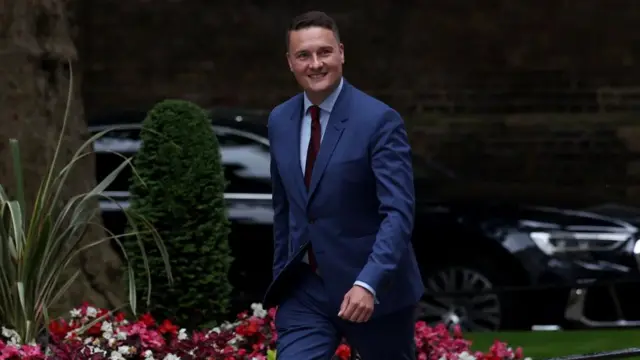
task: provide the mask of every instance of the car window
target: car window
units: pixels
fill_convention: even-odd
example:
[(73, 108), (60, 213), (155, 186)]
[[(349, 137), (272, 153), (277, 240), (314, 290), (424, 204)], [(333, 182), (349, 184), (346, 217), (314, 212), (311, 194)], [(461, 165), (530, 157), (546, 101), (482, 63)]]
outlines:
[[(218, 139), (226, 179), (228, 183), (225, 193), (258, 194), (271, 194), (270, 170), (269, 168), (270, 160), (269, 146), (251, 134), (244, 135), (241, 131), (215, 131)], [(97, 182), (101, 181), (124, 161), (123, 157), (119, 156), (116, 152), (125, 157), (134, 156), (140, 148), (141, 143), (140, 136), (140, 129), (117, 129), (109, 132), (94, 143), (94, 150), (96, 154), (96, 162)], [(129, 190), (130, 180), (133, 174), (129, 166), (122, 170), (117, 178), (105, 191), (112, 192), (125, 192)]]
[[(128, 158), (136, 154), (140, 147), (140, 129), (129, 129), (123, 130), (119, 129), (110, 131), (94, 142), (94, 150), (96, 158), (96, 174), (98, 183), (100, 182)], [(109, 192), (124, 192), (129, 190), (129, 182), (132, 176), (132, 171), (130, 166), (126, 166), (121, 171), (117, 177), (106, 190)], [(93, 131), (94, 134), (99, 131)]]
[(270, 155), (268, 146), (250, 137), (232, 133), (218, 133), (217, 135), (221, 150), (221, 155), (225, 172), (225, 178), (229, 183), (226, 189), (226, 193), (259, 194), (271, 194), (270, 166)]

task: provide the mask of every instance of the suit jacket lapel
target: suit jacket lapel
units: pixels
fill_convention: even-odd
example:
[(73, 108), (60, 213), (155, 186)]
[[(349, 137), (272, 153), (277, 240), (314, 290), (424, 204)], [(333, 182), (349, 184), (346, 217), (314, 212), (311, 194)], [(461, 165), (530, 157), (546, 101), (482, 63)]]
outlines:
[(295, 133), (293, 137), (296, 141), (290, 142), (291, 146), (290, 151), (292, 155), (291, 168), (290, 170), (293, 177), (296, 192), (303, 205), (306, 201), (307, 197), (306, 187), (304, 183), (304, 176), (301, 164), (300, 151), (301, 129), (303, 110), (303, 97), (300, 93), (297, 98), (292, 107), (291, 120), (293, 123), (291, 127)]
[(341, 137), (345, 124), (348, 119), (350, 100), (349, 102), (350, 86), (345, 80), (341, 91), (331, 113), (322, 141), (316, 161), (313, 168), (311, 181), (308, 195), (307, 204), (309, 203), (319, 183), (332, 155), (335, 148)]

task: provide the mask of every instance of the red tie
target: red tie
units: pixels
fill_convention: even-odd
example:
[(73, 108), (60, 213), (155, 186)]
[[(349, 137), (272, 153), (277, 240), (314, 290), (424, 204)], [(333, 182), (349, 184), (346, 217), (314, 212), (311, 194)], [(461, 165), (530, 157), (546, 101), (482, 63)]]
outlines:
[[(305, 184), (308, 190), (310, 186), (312, 174), (312, 170), (318, 153), (320, 148), (321, 138), (321, 127), (319, 119), (320, 109), (317, 105), (312, 105), (309, 109), (312, 121), (311, 122), (311, 132), (306, 161), (305, 174)], [(308, 255), (309, 263), (314, 271), (317, 269), (317, 263), (311, 247), (311, 242), (309, 245)]]

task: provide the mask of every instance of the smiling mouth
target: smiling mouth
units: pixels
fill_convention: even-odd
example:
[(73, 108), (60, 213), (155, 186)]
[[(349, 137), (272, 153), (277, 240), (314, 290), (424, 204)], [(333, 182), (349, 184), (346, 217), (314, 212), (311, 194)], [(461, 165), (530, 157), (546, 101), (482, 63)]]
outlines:
[(309, 78), (313, 79), (311, 80), (316, 80), (324, 78), (327, 74), (325, 73), (321, 73), (323, 74), (315, 74), (309, 75)]

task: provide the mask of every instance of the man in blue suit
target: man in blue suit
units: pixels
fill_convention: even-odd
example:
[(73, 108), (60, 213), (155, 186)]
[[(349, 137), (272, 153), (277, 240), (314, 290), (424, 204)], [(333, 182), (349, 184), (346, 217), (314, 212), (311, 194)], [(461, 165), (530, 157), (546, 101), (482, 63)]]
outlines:
[(277, 352), (279, 360), (329, 360), (343, 336), (365, 360), (392, 360), (415, 359), (414, 328), (415, 307), (424, 290), (411, 242), (411, 236), (414, 223), (414, 193), (411, 152), (403, 120), (394, 109), (353, 87), (343, 77), (344, 49), (334, 20), (324, 13), (314, 11), (295, 17), (287, 33), (287, 56), (289, 67), (304, 92), (275, 107), (270, 114), (268, 127), (271, 147), (271, 171), (273, 186), (274, 226), (274, 248), (273, 281), (265, 296), (265, 305), (278, 307), (275, 321), (278, 333)]

